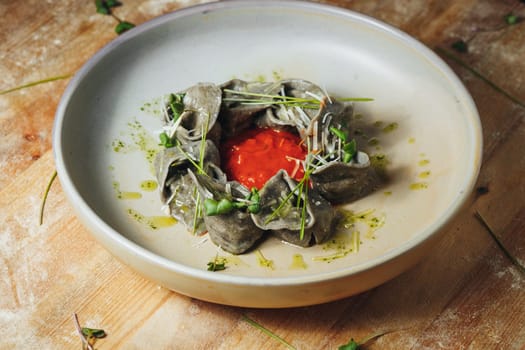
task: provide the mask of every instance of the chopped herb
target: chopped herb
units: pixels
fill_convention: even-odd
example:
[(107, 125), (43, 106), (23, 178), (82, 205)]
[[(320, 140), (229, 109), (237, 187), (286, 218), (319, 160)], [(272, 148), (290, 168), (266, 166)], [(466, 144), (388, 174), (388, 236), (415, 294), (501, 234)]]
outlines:
[(349, 142), (344, 144), (343, 149), (343, 161), (344, 163), (348, 163), (353, 159), (357, 152), (357, 147), (355, 139), (353, 139)]
[(372, 334), (357, 342), (356, 342), (352, 337), (348, 343), (343, 345), (339, 346), (338, 350), (359, 350), (363, 347), (362, 346), (373, 340), (375, 340), (389, 333), (391, 333), (394, 331), (383, 331), (385, 332), (380, 332)]
[(108, 15), (110, 14), (110, 10), (105, 1), (101, 0), (95, 0), (96, 12), (104, 15)]
[(355, 139), (353, 139), (348, 142), (348, 135), (343, 131), (339, 129), (334, 127), (330, 127), (330, 131), (338, 138), (342, 141), (342, 160), (344, 163), (348, 163), (354, 158), (357, 153), (357, 145)]
[(250, 204), (248, 204), (247, 208), (250, 213), (257, 214), (260, 210), (260, 197), (257, 187), (256, 189), (255, 187), (251, 189), (251, 192), (248, 198), (247, 198), (250, 202)]
[(184, 93), (180, 94), (175, 94), (171, 93), (169, 98), (168, 105), (169, 109), (168, 110), (168, 114), (172, 120), (177, 120), (180, 116), (183, 113), (184, 109), (183, 99), (185, 95)]
[(167, 148), (171, 148), (176, 146), (177, 144), (173, 139), (168, 136), (166, 132), (162, 132), (159, 136), (160, 141), (160, 145), (165, 147)]
[(330, 131), (336, 136), (344, 142), (348, 141), (347, 140), (347, 134), (343, 131), (339, 129), (332, 126), (331, 128), (330, 126)]
[(125, 21), (119, 21), (115, 27), (115, 32), (120, 35), (121, 34), (130, 29), (134, 28), (135, 26), (133, 23)]
[(96, 12), (105, 15), (110, 15), (111, 13), (111, 9), (115, 7), (121, 6), (122, 4), (121, 2), (113, 0), (95, 0)]
[(220, 258), (218, 257), (220, 256), (216, 255), (213, 261), (208, 262), (207, 265), (207, 270), (212, 272), (224, 270), (226, 269), (226, 261), (224, 258)]

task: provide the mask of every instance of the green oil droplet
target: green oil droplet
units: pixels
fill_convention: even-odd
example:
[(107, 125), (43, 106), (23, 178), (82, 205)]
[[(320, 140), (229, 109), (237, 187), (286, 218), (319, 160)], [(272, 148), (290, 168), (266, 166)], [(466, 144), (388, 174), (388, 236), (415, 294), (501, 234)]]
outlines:
[(112, 145), (114, 152), (118, 152), (117, 153), (123, 150), (126, 146), (124, 142), (120, 140), (114, 140), (112, 143)]
[(377, 121), (373, 123), (373, 126), (377, 128), (381, 128), (384, 124), (384, 122), (382, 121)]
[(146, 216), (133, 209), (128, 209), (127, 212), (133, 219), (140, 223), (145, 225), (154, 230), (162, 228), (169, 227), (175, 225), (178, 221), (174, 218), (167, 216)]
[(156, 227), (161, 228), (169, 227), (174, 225), (178, 222), (175, 218), (167, 216), (153, 216), (148, 218), (148, 220), (152, 225)]
[(368, 145), (372, 146), (376, 146), (379, 145), (379, 139), (378, 139), (374, 137), (371, 138), (367, 141)]
[(432, 171), (424, 171), (418, 174), (419, 179), (420, 178), (428, 178), (430, 176), (431, 172)]
[(273, 270), (275, 269), (273, 260), (268, 260), (270, 259), (265, 258), (260, 250), (257, 250), (256, 252), (257, 260), (260, 266), (263, 267)]
[(393, 131), (397, 129), (399, 125), (397, 122), (394, 122), (389, 124), (382, 129), (383, 132), (388, 133)]
[(300, 254), (294, 254), (292, 257), (292, 262), (290, 266), (290, 269), (305, 269), (307, 268), (307, 264), (306, 264), (302, 255)]
[(113, 181), (112, 185), (118, 199), (129, 200), (133, 200), (142, 198), (142, 194), (138, 192), (126, 191), (121, 191), (120, 187), (120, 183), (116, 181)]
[(128, 200), (133, 200), (140, 199), (142, 198), (142, 194), (138, 192), (123, 191), (119, 191), (117, 194), (117, 198), (119, 199)]
[(412, 190), (418, 190), (427, 189), (428, 187), (428, 183), (424, 182), (418, 182), (410, 184), (409, 188)]
[(422, 159), (424, 160), (420, 160), (418, 163), (419, 166), (425, 166), (429, 164), (430, 162), (430, 160), (426, 159)]
[(140, 183), (140, 187), (143, 191), (147, 191), (150, 192), (156, 190), (158, 186), (157, 182), (154, 180), (145, 180)]

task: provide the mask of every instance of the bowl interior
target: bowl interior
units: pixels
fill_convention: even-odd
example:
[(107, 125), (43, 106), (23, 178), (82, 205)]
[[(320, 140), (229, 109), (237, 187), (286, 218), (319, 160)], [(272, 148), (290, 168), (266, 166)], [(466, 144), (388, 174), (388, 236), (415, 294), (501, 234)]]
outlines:
[[(439, 229), (461, 205), (471, 190), (478, 171), (481, 144), (479, 118), (470, 96), (449, 68), (429, 50), (409, 37), (372, 19), (345, 11), (311, 4), (263, 1), (251, 4), (219, 5), (184, 10), (153, 20), (118, 38), (93, 57), (74, 78), (67, 90), (58, 113), (55, 132), (55, 148), (60, 179), (71, 184), (73, 200), (85, 202), (88, 209), (79, 214), (87, 220), (95, 220), (108, 235), (119, 235), (166, 260), (175, 269), (181, 266), (202, 272), (215, 256), (228, 256), (228, 267), (221, 275), (254, 278), (300, 278), (334, 273), (347, 274), (386, 260), (415, 246)], [(195, 236), (165, 218), (157, 190), (152, 190), (154, 175), (151, 162), (152, 156), (159, 148), (157, 137), (161, 124), (159, 113), (164, 95), (181, 90), (198, 82), (222, 83), (232, 78), (251, 80), (293, 78), (309, 79), (336, 96), (374, 98), (373, 102), (355, 103), (363, 133), (359, 143), (370, 155), (385, 156), (390, 181), (378, 191), (344, 207), (354, 212), (368, 213), (369, 219), (383, 222), (376, 229), (364, 221), (331, 243), (305, 249), (286, 245), (274, 239), (265, 240), (255, 251), (236, 257), (221, 252), (204, 236)], [(262, 256), (273, 261), (273, 268), (264, 267), (260, 260)], [(351, 239), (354, 231), (359, 231), (359, 250)], [(305, 264), (297, 264), (297, 253)]]

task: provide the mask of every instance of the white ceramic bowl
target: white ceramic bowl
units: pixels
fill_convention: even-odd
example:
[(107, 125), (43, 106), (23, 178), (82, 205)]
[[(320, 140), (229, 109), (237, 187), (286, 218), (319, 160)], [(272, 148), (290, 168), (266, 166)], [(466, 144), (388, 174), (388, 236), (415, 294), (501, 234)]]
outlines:
[[(106, 249), (141, 274), (170, 289), (195, 298), (223, 304), (253, 307), (293, 307), (326, 302), (353, 295), (383, 283), (404, 271), (425, 255), (472, 191), (479, 169), (482, 143), (479, 116), (470, 95), (449, 67), (427, 47), (398, 30), (371, 18), (338, 8), (313, 3), (292, 1), (226, 1), (187, 8), (152, 20), (122, 35), (101, 50), (82, 67), (69, 84), (57, 109), (53, 141), (58, 174), (66, 194), (81, 220)], [(368, 152), (386, 154), (391, 183), (370, 195), (345, 207), (355, 212), (373, 210), (371, 215), (384, 220), (384, 225), (370, 233), (366, 225), (359, 227), (361, 244), (358, 251), (329, 245), (302, 249), (269, 239), (252, 252), (235, 258), (229, 257), (226, 271), (207, 272), (207, 263), (217, 255), (228, 256), (203, 237), (192, 236), (180, 224), (152, 229), (163, 214), (158, 194), (145, 189), (143, 181), (155, 179), (149, 159), (158, 147), (156, 136), (161, 124), (158, 114), (160, 97), (202, 81), (221, 83), (234, 77), (250, 80), (294, 77), (307, 79), (340, 96), (372, 97), (375, 101), (355, 104), (362, 122), (378, 140), (368, 147)], [(260, 253), (273, 263), (273, 269), (260, 265)], [(307, 267), (292, 264), (294, 254), (300, 254)]]

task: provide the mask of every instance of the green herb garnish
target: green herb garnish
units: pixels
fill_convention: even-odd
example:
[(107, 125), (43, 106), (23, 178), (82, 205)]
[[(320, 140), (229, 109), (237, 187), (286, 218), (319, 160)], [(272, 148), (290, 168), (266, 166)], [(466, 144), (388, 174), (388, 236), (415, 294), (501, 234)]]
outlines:
[(342, 345), (338, 347), (338, 350), (359, 350), (363, 347), (362, 346), (387, 334), (390, 333), (395, 332), (391, 330), (390, 331), (378, 332), (370, 335), (359, 341), (355, 341), (352, 337), (350, 340), (347, 344)]
[(231, 213), (230, 212), (235, 209), (246, 209), (250, 213), (258, 213), (260, 209), (260, 196), (257, 188), (252, 188), (251, 192), (243, 199), (238, 199), (230, 200), (226, 198), (223, 198), (218, 201), (214, 199), (210, 198), (205, 199), (204, 204), (205, 215), (211, 216), (225, 214)]
[(352, 337), (349, 342), (346, 344), (338, 347), (338, 350), (358, 350), (360, 346)]
[(300, 237), (301, 241), (304, 237), (306, 225), (306, 207), (308, 203), (307, 194), (308, 196), (309, 177), (314, 169), (310, 168), (311, 169), (306, 169), (303, 178), (299, 182), (288, 194), (272, 212), (266, 219), (264, 223), (267, 224), (276, 218), (286, 206), (295, 194), (297, 197), (296, 206), (301, 208), (301, 214)]
[(169, 95), (168, 108), (169, 106), (168, 115), (171, 111), (171, 116), (170, 116), (172, 120), (176, 121), (184, 111), (184, 106), (183, 99), (185, 95), (184, 93), (178, 94), (173, 94), (173, 93)]
[(171, 148), (176, 146), (177, 144), (178, 143), (168, 136), (166, 132), (163, 132), (159, 135), (160, 143), (159, 145), (163, 146), (166, 148)]
[(205, 215), (212, 216), (226, 214), (232, 211), (234, 207), (232, 202), (226, 198), (224, 198), (219, 201), (217, 201), (211, 198), (206, 198), (204, 201)]
[(96, 12), (103, 15), (111, 16), (117, 21), (117, 25), (115, 27), (115, 32), (119, 35), (132, 28), (136, 26), (132, 23), (121, 19), (114, 14), (112, 10), (114, 8), (122, 5), (121, 1), (113, 0), (96, 0), (94, 1), (96, 9)]
[[(247, 105), (258, 105), (275, 104), (291, 106), (298, 106), (302, 108), (311, 109), (319, 108), (323, 102), (325, 101), (313, 98), (303, 98), (288, 96), (267, 94), (244, 91), (241, 91), (229, 89), (223, 89), (223, 91), (236, 95), (251, 97), (252, 98), (235, 97), (227, 98), (223, 98), (223, 101), (230, 102), (236, 102)], [(364, 102), (373, 101), (373, 98), (340, 98), (339, 101), (352, 102), (350, 101), (359, 102)]]
[(357, 145), (355, 139), (348, 141), (348, 134), (343, 131), (339, 129), (334, 127), (330, 127), (330, 131), (338, 138), (342, 141), (342, 160), (344, 163), (348, 163), (354, 158), (357, 153)]
[(222, 258), (219, 258), (218, 254), (217, 254), (214, 259), (214, 260), (207, 263), (207, 270), (212, 272), (224, 270), (226, 269), (226, 259)]
[(105, 338), (108, 334), (102, 329), (98, 329), (85, 327), (81, 327), (79, 323), (78, 317), (76, 313), (74, 313), (73, 316), (74, 321), (77, 332), (82, 341), (82, 350), (94, 350), (94, 346), (95, 342), (99, 339)]
[[(187, 153), (182, 150), (182, 147), (178, 146), (179, 148), (187, 158), (197, 169), (199, 174), (207, 175), (207, 174), (204, 168), (204, 161), (205, 149), (207, 132), (208, 130), (210, 116), (208, 112), (206, 120), (202, 128), (201, 135), (201, 142), (199, 152), (199, 163), (197, 164)], [(195, 186), (196, 197), (195, 200), (195, 209), (193, 224), (193, 232), (196, 233), (197, 229), (199, 218), (202, 218), (201, 195)]]
[(119, 21), (115, 27), (115, 32), (119, 35), (130, 29), (134, 28), (135, 26), (133, 23), (126, 21), (119, 20)]
[(121, 6), (122, 4), (121, 2), (113, 0), (95, 0), (96, 12), (105, 15), (111, 15), (111, 9), (115, 7)]
[(99, 339), (103, 338), (107, 336), (106, 332), (102, 329), (97, 329), (84, 327), (80, 329), (82, 330), (82, 332), (88, 339), (91, 338), (95, 338)]

